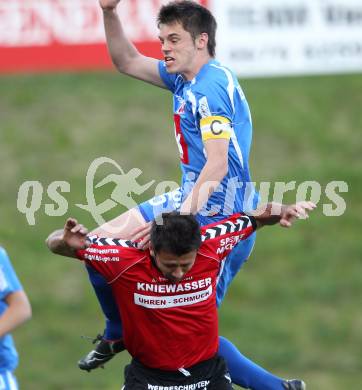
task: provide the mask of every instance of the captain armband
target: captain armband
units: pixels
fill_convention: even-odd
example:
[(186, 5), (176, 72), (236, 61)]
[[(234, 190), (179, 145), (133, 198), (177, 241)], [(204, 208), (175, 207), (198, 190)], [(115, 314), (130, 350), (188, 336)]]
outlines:
[(232, 129), (230, 120), (224, 117), (220, 116), (209, 116), (200, 120), (200, 125), (203, 142), (210, 139), (230, 139)]

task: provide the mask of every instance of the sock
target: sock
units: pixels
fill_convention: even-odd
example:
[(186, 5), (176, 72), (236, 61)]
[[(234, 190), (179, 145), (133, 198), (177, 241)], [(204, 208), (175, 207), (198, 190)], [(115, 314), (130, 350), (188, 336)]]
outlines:
[(97, 297), (106, 320), (105, 324), (105, 328), (103, 336), (106, 340), (117, 340), (122, 338), (122, 324), (117, 305), (113, 296), (112, 288), (108, 285), (104, 277), (92, 268), (88, 266), (86, 266), (89, 276), (89, 278), (93, 287)]
[(230, 375), (233, 383), (241, 386), (247, 389), (258, 390), (283, 390), (283, 379), (273, 375), (244, 356), (240, 352), (230, 341), (225, 338), (220, 336), (219, 339), (219, 355), (223, 357), (226, 360)]

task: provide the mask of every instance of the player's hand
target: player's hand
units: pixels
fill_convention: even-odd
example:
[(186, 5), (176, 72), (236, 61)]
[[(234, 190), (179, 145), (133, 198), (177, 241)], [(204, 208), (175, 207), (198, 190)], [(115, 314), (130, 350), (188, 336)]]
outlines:
[(91, 244), (87, 238), (88, 231), (83, 225), (78, 223), (76, 219), (70, 217), (66, 222), (64, 227), (63, 238), (64, 243), (71, 248), (75, 250), (85, 249)]
[(137, 242), (137, 248), (140, 249), (144, 250), (148, 248), (149, 248), (150, 242), (150, 234), (152, 223), (150, 222), (134, 230), (131, 234), (130, 240), (136, 242)]
[(282, 212), (280, 222), (279, 222), (282, 227), (291, 227), (293, 223), (294, 223), (296, 219), (306, 219), (309, 217), (308, 212), (316, 208), (316, 206), (313, 202), (307, 201), (298, 202), (293, 205), (286, 206)]
[(121, 0), (99, 0), (100, 7), (104, 10), (111, 10), (115, 9), (120, 1)]

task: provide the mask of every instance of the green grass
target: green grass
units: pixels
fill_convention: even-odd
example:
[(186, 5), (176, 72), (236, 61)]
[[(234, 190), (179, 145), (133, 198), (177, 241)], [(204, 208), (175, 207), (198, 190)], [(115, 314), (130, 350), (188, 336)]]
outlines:
[[(126, 170), (136, 167), (144, 170), (139, 182), (179, 180), (178, 157), (171, 121), (171, 97), (167, 92), (111, 73), (0, 77), (0, 150), (1, 168), (0, 203), (0, 240), (9, 253), (33, 305), (33, 320), (14, 332), (21, 359), (17, 374), (23, 389), (118, 389), (122, 381), (123, 367), (130, 358), (124, 353), (109, 363), (106, 369), (87, 374), (77, 369), (76, 362), (91, 346), (79, 336), (93, 336), (102, 329), (102, 318), (82, 265), (49, 254), (43, 242), (49, 233), (63, 224), (66, 216), (73, 215), (90, 227), (95, 226), (89, 214), (76, 207), (75, 203), (85, 203), (85, 176), (90, 163), (97, 157), (107, 156), (115, 160)], [(362, 75), (250, 80), (242, 82), (252, 110), (254, 121), (254, 142), (250, 160), (254, 181), (318, 181), (325, 187), (330, 180), (342, 180), (348, 182), (349, 192), (342, 195), (348, 206), (342, 217), (325, 217), (322, 212), (322, 205), (330, 202), (323, 191), (318, 208), (308, 221), (303, 221), (288, 231), (277, 227), (267, 228), (259, 233), (256, 247), (249, 262), (235, 280), (220, 311), (220, 333), (230, 338), (248, 356), (279, 375), (304, 378), (312, 390), (340, 390), (360, 387), (362, 367), (362, 310), (361, 256), (362, 192), (361, 176), (362, 124)], [(42, 207), (35, 215), (36, 225), (30, 227), (16, 206), (17, 191), (25, 180), (39, 180), (44, 188)], [(64, 194), (69, 204), (69, 210), (65, 217), (47, 217), (43, 206), (51, 201), (45, 190), (53, 180), (69, 181), (72, 192)], [(112, 188), (108, 185), (98, 196), (104, 198)], [(134, 199), (139, 202), (151, 196), (149, 192)], [(295, 190), (285, 196), (292, 203), (295, 199)], [(106, 217), (117, 215), (122, 210), (112, 210)]]

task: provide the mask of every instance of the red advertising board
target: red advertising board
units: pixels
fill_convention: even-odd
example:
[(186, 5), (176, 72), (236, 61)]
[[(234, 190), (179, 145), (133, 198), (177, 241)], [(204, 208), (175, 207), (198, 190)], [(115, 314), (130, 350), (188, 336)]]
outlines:
[[(106, 48), (102, 17), (102, 13), (97, 0), (0, 0), (0, 72), (29, 72), (63, 70), (84, 70), (113, 68)], [(119, 14), (122, 20), (127, 35), (143, 54), (159, 58), (161, 55), (159, 43), (156, 39), (157, 35), (156, 16), (161, 5), (169, 0), (123, 0), (119, 6)], [(207, 5), (208, 0), (198, 0), (200, 4)]]

